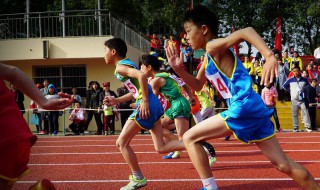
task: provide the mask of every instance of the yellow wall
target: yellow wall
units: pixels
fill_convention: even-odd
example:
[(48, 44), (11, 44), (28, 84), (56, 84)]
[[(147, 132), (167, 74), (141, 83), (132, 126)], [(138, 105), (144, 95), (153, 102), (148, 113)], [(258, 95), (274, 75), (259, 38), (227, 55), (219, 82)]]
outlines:
[[(111, 37), (95, 37), (91, 38), (57, 38), (49, 39), (50, 43), (50, 59), (42, 59), (42, 43), (43, 39), (16, 40), (0, 41), (0, 58), (1, 62), (10, 65), (16, 66), (26, 73), (32, 81), (32, 66), (59, 65), (74, 65), (79, 64), (86, 65), (87, 73), (87, 84), (89, 81), (96, 80), (101, 84), (106, 81), (111, 82), (111, 90), (116, 91), (122, 84), (115, 78), (114, 73), (115, 65), (106, 65), (103, 58), (104, 56), (104, 41)], [(129, 45), (128, 46), (128, 50), (127, 57), (138, 64), (140, 56), (144, 53)], [(93, 131), (96, 130), (96, 124), (93, 118), (88, 129)], [(29, 97), (25, 97), (25, 108), (29, 108), (30, 101)], [(60, 117), (60, 132), (63, 128), (62, 127), (64, 122), (62, 117)], [(120, 131), (120, 121), (116, 123), (116, 129)], [(32, 131), (36, 130), (35, 126), (30, 126)], [(28, 114), (24, 114), (27, 121)], [(67, 126), (70, 122), (66, 120)]]

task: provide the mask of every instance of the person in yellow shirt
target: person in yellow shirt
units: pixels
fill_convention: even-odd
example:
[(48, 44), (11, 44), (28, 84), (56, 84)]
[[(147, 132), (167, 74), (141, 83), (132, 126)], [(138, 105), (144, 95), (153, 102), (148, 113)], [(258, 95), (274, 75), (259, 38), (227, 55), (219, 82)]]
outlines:
[(246, 55), (243, 63), (244, 67), (246, 68), (249, 73), (250, 76), (253, 76), (253, 65), (251, 61), (250, 60), (248, 55)]
[(293, 64), (297, 66), (299, 66), (299, 67), (302, 71), (303, 67), (302, 61), (298, 52), (296, 51), (295, 50), (292, 59), (291, 57), (290, 68), (290, 72), (293, 67), (292, 66)]
[(289, 68), (290, 65), (291, 67), (291, 59), (293, 58), (289, 57), (289, 56), (287, 51), (286, 50), (283, 54), (282, 61), (283, 64)]
[(258, 89), (258, 92), (256, 93), (261, 94), (261, 89), (262, 91), (260, 83), (262, 75), (262, 66), (260, 66), (260, 64), (258, 60), (257, 59), (254, 63), (253, 70), (253, 83), (257, 85)]

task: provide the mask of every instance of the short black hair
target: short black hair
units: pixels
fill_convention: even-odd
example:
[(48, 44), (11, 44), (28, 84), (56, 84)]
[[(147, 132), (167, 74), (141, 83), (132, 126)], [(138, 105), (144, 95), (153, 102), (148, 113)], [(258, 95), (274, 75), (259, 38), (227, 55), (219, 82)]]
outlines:
[(158, 70), (159, 72), (162, 65), (161, 63), (156, 56), (150, 55), (144, 54), (146, 55), (142, 55), (142, 59), (141, 63), (146, 66), (149, 66), (150, 65), (153, 69), (154, 70), (158, 72)]
[(218, 19), (215, 14), (206, 7), (202, 6), (198, 6), (193, 9), (188, 11), (187, 11), (184, 17), (183, 22), (193, 22), (196, 26), (200, 28), (202, 25), (206, 25), (210, 29), (211, 33), (215, 35), (216, 36), (218, 35), (218, 31), (219, 23)]
[(116, 51), (120, 57), (121, 57), (125, 58), (127, 53), (127, 46), (126, 44), (122, 39), (118, 38), (113, 38), (111, 39), (110, 39), (106, 41), (105, 41), (104, 45), (110, 49), (111, 50), (116, 50)]

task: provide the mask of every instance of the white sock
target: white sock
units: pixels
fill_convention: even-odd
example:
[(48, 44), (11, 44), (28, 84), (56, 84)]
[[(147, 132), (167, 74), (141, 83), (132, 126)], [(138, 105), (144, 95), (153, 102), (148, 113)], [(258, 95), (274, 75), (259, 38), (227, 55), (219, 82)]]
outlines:
[(211, 177), (211, 178), (204, 179), (202, 180), (203, 186), (204, 187), (208, 190), (217, 190), (218, 188), (214, 178), (215, 177)]
[(141, 171), (133, 171), (133, 175), (139, 180), (143, 179), (144, 177)]

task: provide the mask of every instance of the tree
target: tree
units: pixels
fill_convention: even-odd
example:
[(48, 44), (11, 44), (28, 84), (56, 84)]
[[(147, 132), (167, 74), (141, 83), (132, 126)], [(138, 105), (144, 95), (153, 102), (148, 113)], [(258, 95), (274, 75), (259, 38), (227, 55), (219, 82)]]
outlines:
[(288, 16), (286, 27), (287, 29), (287, 33), (294, 37), (288, 39), (288, 43), (292, 45), (293, 44), (295, 45), (306, 54), (312, 54), (314, 50), (320, 42), (320, 14), (320, 10), (319, 8), (320, 4), (320, 0), (306, 0), (304, 1), (298, 1), (292, 4), (292, 6), (286, 8), (286, 13)]

